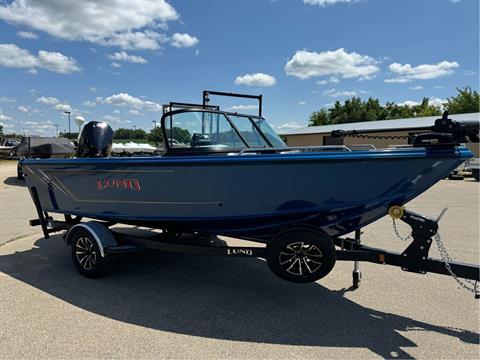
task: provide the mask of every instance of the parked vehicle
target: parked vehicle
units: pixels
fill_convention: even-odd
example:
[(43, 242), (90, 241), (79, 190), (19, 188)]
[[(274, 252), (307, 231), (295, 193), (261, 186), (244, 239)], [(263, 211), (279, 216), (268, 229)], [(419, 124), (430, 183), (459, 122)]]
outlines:
[[(17, 155), (19, 160), (26, 159), (36, 159), (59, 158), (67, 158), (73, 156), (75, 153), (75, 148), (73, 144), (69, 139), (60, 137), (39, 137), (29, 136), (27, 137), (23, 137), (17, 149)], [(17, 179), (23, 179), (23, 172), (20, 160), (17, 166)]]
[(1, 138), (0, 141), (0, 158), (5, 158), (12, 159), (16, 157), (17, 155), (17, 151), (20, 143), (19, 141), (15, 139), (5, 138)]

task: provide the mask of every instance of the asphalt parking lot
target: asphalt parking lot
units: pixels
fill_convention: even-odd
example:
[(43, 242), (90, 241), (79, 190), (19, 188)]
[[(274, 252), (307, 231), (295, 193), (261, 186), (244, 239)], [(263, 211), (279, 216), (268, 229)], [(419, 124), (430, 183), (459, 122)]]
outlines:
[[(479, 359), (479, 303), (471, 294), (461, 290), (450, 277), (434, 274), (420, 275), (403, 272), (399, 268), (362, 263), (363, 280), (360, 289), (350, 289), (352, 264), (338, 262), (332, 273), (317, 283), (302, 285), (287, 283), (274, 276), (261, 259), (231, 259), (160, 253), (149, 253), (133, 256), (119, 262), (111, 276), (95, 280), (84, 278), (76, 272), (59, 234), (46, 241), (37, 228), (29, 228), (27, 222), (36, 215), (27, 190), (15, 177), (14, 164), (1, 163), (0, 169), (0, 249), (0, 358), (377, 358), (448, 358)], [(479, 182), (466, 180), (441, 182), (410, 204), (408, 209), (435, 217), (445, 205), (450, 207), (439, 226), (448, 250), (456, 260), (475, 263), (479, 262)], [(364, 241), (370, 245), (399, 251), (406, 245), (395, 239), (390, 218), (385, 218), (364, 229)], [(430, 255), (439, 257), (434, 247)], [(405, 236), (408, 228), (401, 227)]]

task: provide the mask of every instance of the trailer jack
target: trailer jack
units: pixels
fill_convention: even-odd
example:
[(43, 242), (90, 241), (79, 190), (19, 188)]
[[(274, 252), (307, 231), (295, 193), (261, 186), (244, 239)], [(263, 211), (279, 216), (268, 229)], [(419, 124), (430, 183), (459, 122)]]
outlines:
[(402, 253), (394, 252), (362, 245), (360, 241), (360, 231), (355, 232), (355, 238), (335, 238), (334, 243), (343, 250), (337, 250), (337, 260), (351, 261), (355, 261), (353, 283), (354, 287), (358, 287), (360, 272), (357, 262), (363, 261), (400, 267), (404, 271), (412, 272), (420, 274), (425, 274), (429, 272), (440, 274), (453, 276), (458, 282), (460, 278), (466, 279), (471, 286), (467, 289), (474, 293), (476, 298), (480, 298), (476, 285), (480, 278), (480, 267), (477, 265), (432, 258), (429, 257), (429, 251), (432, 243), (438, 235), (438, 222), (444, 212), (435, 220), (407, 210), (398, 206), (393, 206), (389, 209), (389, 213), (393, 220), (398, 219), (409, 225), (412, 230), (411, 234), (404, 240), (411, 239), (412, 241)]

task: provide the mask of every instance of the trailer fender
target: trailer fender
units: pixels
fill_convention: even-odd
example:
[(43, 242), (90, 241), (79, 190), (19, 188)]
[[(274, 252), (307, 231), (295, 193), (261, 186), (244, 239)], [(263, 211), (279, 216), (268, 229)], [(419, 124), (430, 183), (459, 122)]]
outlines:
[(117, 246), (117, 243), (111, 231), (104, 225), (98, 222), (92, 221), (88, 221), (90, 222), (76, 224), (69, 229), (66, 235), (66, 244), (71, 246), (72, 235), (80, 228), (86, 229), (87, 231), (91, 233), (97, 244), (100, 250), (101, 257), (105, 257), (105, 248), (115, 246)]

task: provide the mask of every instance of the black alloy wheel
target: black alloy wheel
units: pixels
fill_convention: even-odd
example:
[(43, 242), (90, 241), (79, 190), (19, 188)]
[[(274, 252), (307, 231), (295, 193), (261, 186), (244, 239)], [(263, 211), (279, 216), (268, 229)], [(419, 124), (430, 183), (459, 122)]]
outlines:
[(285, 280), (298, 283), (305, 283), (315, 281), (327, 275), (335, 265), (336, 259), (335, 247), (332, 241), (326, 236), (319, 232), (308, 229), (295, 229), (284, 232), (275, 237), (267, 247), (267, 261), (270, 268), (275, 274)]
[(77, 229), (71, 238), (71, 252), (74, 264), (80, 273), (88, 277), (97, 278), (105, 275), (110, 269), (109, 259), (102, 257), (99, 246), (93, 235), (87, 229)]

